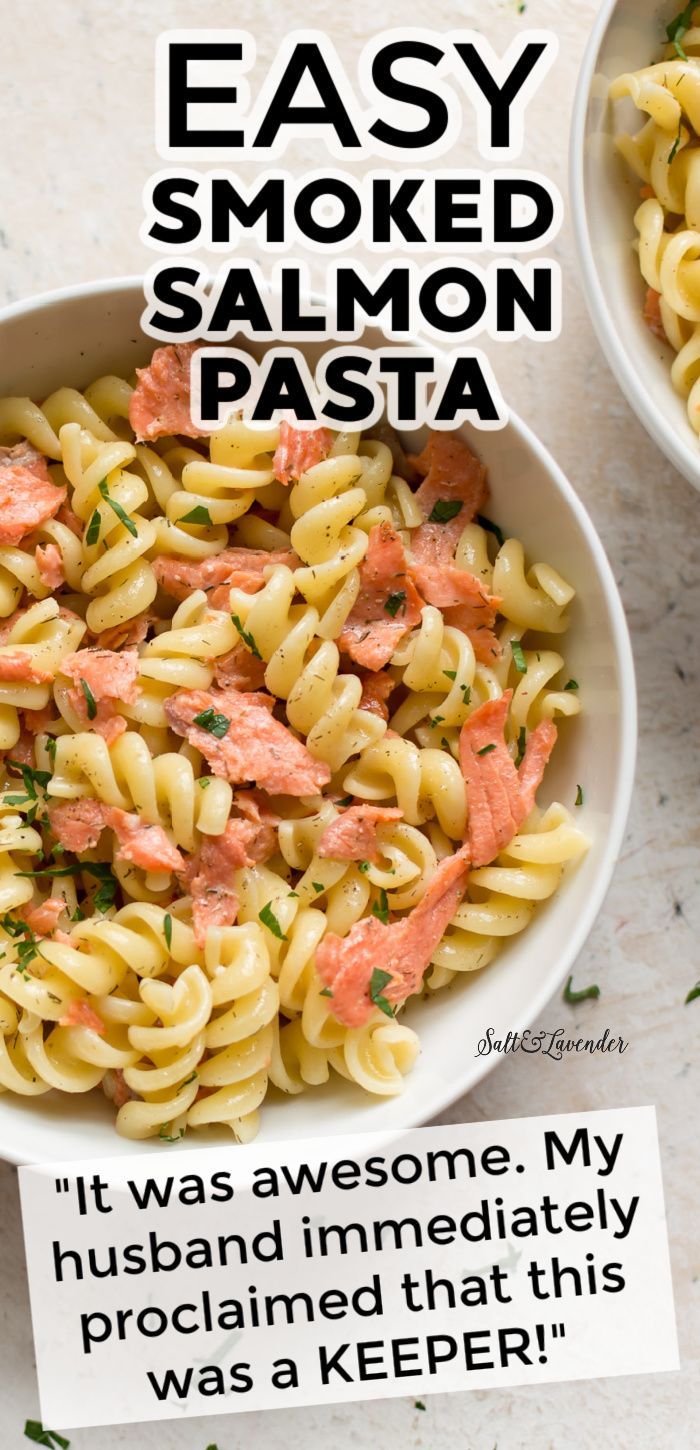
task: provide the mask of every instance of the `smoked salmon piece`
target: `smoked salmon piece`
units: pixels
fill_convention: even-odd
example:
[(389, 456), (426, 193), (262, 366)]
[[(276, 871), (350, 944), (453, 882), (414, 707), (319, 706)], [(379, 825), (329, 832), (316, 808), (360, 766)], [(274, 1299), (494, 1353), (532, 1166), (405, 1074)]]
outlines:
[(29, 907), (23, 911), (23, 920), (32, 933), (38, 936), (48, 936), (54, 931), (58, 918), (66, 908), (66, 901), (62, 898), (49, 897), (38, 905)]
[(106, 1030), (104, 1021), (85, 999), (80, 999), (69, 1002), (65, 1015), (59, 1019), (59, 1026), (84, 1026), (100, 1035), (104, 1035)]
[(104, 824), (113, 830), (119, 843), (116, 859), (129, 862), (147, 872), (184, 871), (185, 863), (180, 851), (170, 842), (161, 825), (145, 822), (136, 814), (126, 812), (116, 807), (104, 807)]
[(326, 763), (316, 760), (288, 728), (273, 718), (271, 711), (275, 701), (263, 694), (213, 689), (209, 691), (179, 691), (165, 701), (165, 712), (172, 730), (187, 739), (204, 756), (214, 773), (237, 785), (251, 781), (272, 794), (301, 796), (317, 794), (329, 781), (331, 772)]
[(280, 425), (279, 441), (273, 459), (273, 471), (276, 480), (284, 485), (300, 478), (303, 473), (327, 457), (333, 442), (333, 435), (327, 428), (303, 429), (282, 421)]
[(101, 1083), (102, 1090), (107, 1098), (112, 1101), (118, 1111), (126, 1102), (137, 1099), (138, 1095), (126, 1083), (122, 1069), (106, 1070)]
[(264, 661), (255, 657), (240, 639), (227, 653), (211, 661), (213, 665), (216, 684), (222, 688), (232, 688), (242, 691), (255, 691), (261, 689), (264, 683), (266, 665)]
[(377, 827), (382, 824), (400, 820), (404, 814), (401, 809), (389, 807), (380, 807), (362, 804), (350, 807), (329, 824), (320, 839), (317, 849), (320, 856), (333, 858), (338, 860), (373, 861), (378, 857)]
[(117, 709), (117, 703), (134, 704), (138, 695), (138, 655), (134, 649), (118, 651), (89, 647), (64, 657), (60, 667), (62, 673), (77, 683), (68, 692), (68, 698), (84, 729), (92, 729), (103, 735), (109, 746), (127, 729), (126, 722)]
[(459, 539), (465, 527), (483, 507), (488, 495), (485, 468), (460, 438), (452, 434), (433, 432), (423, 452), (410, 460), (424, 477), (415, 495), (416, 501), (423, 512), (425, 520), (412, 534), (411, 549), (414, 561), (439, 566), (452, 562)]
[(355, 923), (345, 938), (330, 933), (321, 941), (316, 954), (316, 967), (319, 977), (330, 990), (332, 1012), (340, 1022), (350, 1027), (358, 1027), (367, 1022), (374, 1008), (370, 992), (375, 969), (389, 974), (391, 980), (381, 986), (381, 996), (390, 1004), (398, 1004), (420, 989), (425, 971), (457, 908), (466, 887), (469, 865), (468, 847), (463, 846), (457, 853), (440, 861), (421, 902), (404, 917), (386, 926), (374, 915)]
[(203, 436), (202, 431), (193, 424), (190, 409), (190, 366), (192, 355), (200, 343), (191, 342), (156, 348), (148, 368), (136, 370), (138, 381), (129, 403), (129, 421), (138, 441), (151, 441), (165, 435), (182, 435), (192, 438)]
[(136, 646), (146, 639), (150, 626), (157, 622), (157, 616), (150, 611), (146, 610), (133, 618), (122, 623), (109, 627), (96, 636), (96, 648), (105, 650), (114, 651)]
[(81, 854), (96, 845), (104, 826), (104, 808), (101, 803), (91, 798), (73, 799), (49, 804), (48, 809), (50, 828), (60, 845), (66, 850), (76, 854)]
[(16, 681), (38, 684), (50, 682), (53, 678), (52, 674), (35, 665), (31, 655), (25, 650), (18, 648), (10, 650), (6, 653), (0, 653), (0, 680), (9, 682)]
[(213, 607), (228, 610), (228, 591), (224, 596), (216, 586), (236, 587), (247, 593), (254, 593), (263, 588), (265, 568), (281, 564), (294, 568), (300, 562), (293, 550), (266, 551), (239, 547), (233, 547), (201, 560), (186, 559), (179, 556), (159, 555), (151, 563), (162, 591), (179, 602), (188, 598), (192, 592), (199, 589), (208, 592), (216, 588), (217, 593), (210, 601)]
[(65, 581), (65, 577), (61, 552), (55, 544), (51, 543), (44, 545), (37, 545), (35, 552), (35, 560), (42, 582), (46, 588), (52, 591), (57, 591)]
[(53, 702), (38, 710), (24, 710), (23, 715), (25, 726), (32, 734), (49, 733), (59, 720), (54, 711)]
[(649, 330), (661, 341), (667, 344), (668, 340), (663, 324), (660, 307), (661, 295), (651, 287), (647, 290), (643, 312), (643, 319)]
[(233, 792), (233, 799), (237, 809), (247, 819), (256, 823), (277, 826), (281, 823), (282, 817), (274, 811), (263, 793), (255, 790)]
[(397, 683), (387, 670), (383, 670), (377, 671), (365, 671), (360, 674), (362, 686), (362, 694), (358, 708), (377, 715), (386, 721), (389, 717), (388, 700), (395, 688)]
[(488, 701), (473, 712), (463, 726), (460, 737), (460, 764), (466, 785), (468, 810), (468, 838), (472, 862), (475, 868), (488, 864), (510, 842), (530, 813), (546, 765), (557, 737), (556, 728), (551, 721), (542, 722), (530, 736), (520, 770), (517, 770), (505, 744), (504, 731), (513, 690), (508, 690), (498, 699)]
[(423, 603), (407, 571), (404, 550), (400, 537), (389, 523), (383, 522), (371, 528), (366, 555), (360, 567), (360, 592), (343, 628), (338, 642), (341, 650), (362, 667), (377, 672), (389, 662), (401, 638), (419, 622)]
[(476, 576), (449, 563), (440, 566), (418, 562), (409, 564), (409, 570), (419, 590), (428, 603), (441, 609), (446, 624), (458, 628), (470, 637), (477, 660), (486, 664), (492, 664), (501, 656), (501, 649), (494, 632), (497, 614), (502, 601), (498, 596), (491, 596)]
[(204, 838), (201, 847), (187, 862), (180, 875), (192, 898), (192, 909), (195, 940), (200, 947), (204, 947), (208, 929), (215, 926), (229, 926), (235, 923), (239, 906), (238, 898), (232, 883), (232, 873), (236, 870), (265, 860), (276, 851), (277, 839), (275, 829), (270, 824), (256, 824), (253, 820), (231, 819), (221, 836)]
[(56, 514), (68, 496), (65, 486), (56, 486), (51, 480), (45, 458), (26, 441), (11, 448), (0, 447), (0, 544), (17, 545), (26, 536)]

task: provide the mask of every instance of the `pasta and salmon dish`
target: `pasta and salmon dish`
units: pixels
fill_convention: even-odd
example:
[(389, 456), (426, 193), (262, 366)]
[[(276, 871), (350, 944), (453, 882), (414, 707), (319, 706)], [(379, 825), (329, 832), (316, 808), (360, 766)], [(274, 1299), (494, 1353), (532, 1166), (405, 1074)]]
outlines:
[(700, 433), (700, 96), (700, 4), (690, 4), (668, 24), (663, 58), (638, 71), (620, 75), (609, 90), (612, 101), (630, 97), (645, 119), (635, 135), (624, 133), (617, 138), (617, 148), (640, 182), (640, 202), (634, 217), (639, 267), (646, 291), (642, 307), (644, 321), (668, 353), (672, 383), (677, 393), (686, 401), (689, 421), (695, 433)]
[(575, 591), (550, 563), (526, 561), (523, 546), (489, 516), (486, 471), (459, 435), (436, 432), (413, 454), (385, 424), (361, 434), (290, 425), (254, 426), (236, 414), (211, 435), (197, 431), (190, 413), (190, 360), (196, 344), (161, 347), (131, 381), (106, 375), (82, 392), (63, 386), (42, 402), (8, 396), (0, 408), (0, 1090), (25, 1096), (103, 1092), (112, 1103), (118, 1132), (131, 1139), (179, 1140), (187, 1130), (224, 1125), (242, 1142), (255, 1136), (265, 1095), (320, 1088), (336, 1073), (372, 1095), (396, 1094), (420, 1050), (405, 1004), (488, 966), (504, 941), (523, 931), (588, 844), (569, 807), (535, 802), (563, 721), (580, 710), (579, 689), (558, 649)]

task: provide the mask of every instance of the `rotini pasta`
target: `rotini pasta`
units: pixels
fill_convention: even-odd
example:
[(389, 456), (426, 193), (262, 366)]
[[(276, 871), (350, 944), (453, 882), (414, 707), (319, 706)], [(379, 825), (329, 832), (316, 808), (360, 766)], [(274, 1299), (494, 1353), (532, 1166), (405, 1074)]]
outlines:
[(484, 470), (459, 438), (435, 433), (412, 459), (386, 429), (372, 437), (280, 426), (256, 428), (235, 416), (209, 438), (199, 437), (188, 413), (189, 347), (160, 349), (134, 383), (104, 376), (84, 392), (61, 388), (42, 404), (10, 397), (0, 409), (0, 1089), (25, 1096), (105, 1090), (126, 1138), (177, 1141), (186, 1131), (226, 1125), (240, 1142), (254, 1137), (268, 1088), (292, 1095), (322, 1087), (334, 1073), (377, 1097), (398, 1093), (418, 1054), (418, 1036), (401, 1015), (408, 999), (487, 966), (504, 940), (522, 931), (588, 843), (566, 807), (534, 804), (560, 721), (579, 712), (579, 690), (559, 651), (574, 591), (548, 563), (526, 564), (523, 547), (482, 516), (488, 490)]
[(647, 288), (642, 316), (655, 336), (675, 352), (670, 368), (673, 387), (686, 400), (689, 422), (696, 433), (700, 433), (700, 148), (700, 4), (675, 31), (660, 60), (639, 71), (618, 76), (609, 91), (613, 100), (629, 97), (646, 118), (637, 135), (621, 134), (617, 141), (619, 151), (641, 183), (640, 204), (634, 216), (640, 271)]

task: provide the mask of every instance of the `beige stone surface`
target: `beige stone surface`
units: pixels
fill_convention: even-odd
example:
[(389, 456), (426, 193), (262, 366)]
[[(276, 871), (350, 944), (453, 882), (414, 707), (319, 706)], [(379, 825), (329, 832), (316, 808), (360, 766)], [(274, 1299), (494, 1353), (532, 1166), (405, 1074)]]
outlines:
[[(424, 1414), (413, 1409), (413, 1397), (388, 1402), (80, 1432), (71, 1437), (73, 1450), (199, 1450), (214, 1442), (223, 1450), (254, 1444), (264, 1450), (403, 1445), (423, 1450), (506, 1450), (683, 1447), (700, 1443), (699, 1397), (698, 1068), (694, 1053), (700, 1019), (700, 1002), (684, 1008), (685, 993), (700, 975), (698, 861), (699, 710), (698, 703), (699, 496), (666, 464), (623, 401), (594, 339), (583, 300), (569, 223), (553, 247), (565, 275), (565, 322), (561, 340), (548, 346), (504, 345), (491, 350), (507, 402), (527, 420), (567, 471), (599, 528), (622, 592), (632, 632), (640, 695), (640, 748), (635, 799), (627, 837), (608, 900), (576, 969), (576, 981), (601, 983), (601, 1000), (573, 1009), (553, 1000), (540, 1022), (598, 1034), (606, 1024), (631, 1041), (625, 1057), (557, 1062), (511, 1056), (449, 1114), (453, 1121), (654, 1102), (658, 1113), (683, 1369), (674, 1375), (430, 1397)], [(408, 8), (397, 0), (356, 0), (350, 8), (318, 0), (208, 0), (32, 0), (2, 0), (0, 7), (4, 59), (0, 101), (0, 303), (81, 279), (142, 271), (146, 259), (138, 240), (142, 184), (155, 168), (152, 98), (153, 45), (160, 29), (187, 25), (248, 27), (257, 34), (261, 70), (282, 30), (308, 24), (331, 32), (349, 70), (370, 34), (408, 21), (443, 31), (470, 23), (485, 32), (500, 50), (523, 25), (552, 27), (560, 39), (559, 62), (530, 108), (525, 163), (547, 171), (566, 193), (569, 110), (580, 59), (596, 7), (595, 0), (529, 0), (523, 16), (514, 0), (417, 0)], [(0, 1441), (11, 1450), (22, 1445), (24, 1417), (38, 1413), (15, 1173), (0, 1165), (0, 1365)], [(454, 164), (476, 162), (473, 128), (468, 115)], [(320, 165), (320, 151), (299, 146), (285, 160), (295, 170)]]

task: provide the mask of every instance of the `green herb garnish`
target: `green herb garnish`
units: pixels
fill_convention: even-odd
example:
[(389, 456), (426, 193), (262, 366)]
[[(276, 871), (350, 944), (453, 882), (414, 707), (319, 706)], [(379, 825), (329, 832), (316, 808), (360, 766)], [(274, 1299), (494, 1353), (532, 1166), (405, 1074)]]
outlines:
[(87, 681), (83, 678), (80, 682), (83, 694), (85, 698), (87, 714), (89, 720), (95, 720), (97, 713), (97, 704), (93, 694)]
[(336, 804), (341, 807), (346, 807), (352, 805), (353, 796), (349, 795), (340, 799)]
[(496, 745), (493, 743), (489, 743), (476, 752), (476, 756), (484, 756), (489, 753), (496, 749)]
[(209, 707), (193, 717), (193, 724), (197, 725), (220, 740), (226, 735), (231, 723), (230, 719), (222, 714), (216, 712), (213, 707)]
[(363, 874), (368, 872), (370, 868), (370, 861), (363, 860), (358, 863), (358, 870)]
[(112, 498), (109, 493), (106, 480), (102, 480), (98, 486), (98, 490), (103, 498), (108, 504), (123, 525), (133, 537), (138, 538), (138, 531), (135, 525), (118, 501)]
[(685, 1005), (689, 1004), (694, 1000), (700, 998), (700, 981), (695, 984), (695, 985), (689, 992), (685, 1000)]
[(326, 987), (320, 990), (319, 995), (324, 996), (322, 997), (332, 998), (332, 992), (330, 988)]
[(208, 509), (205, 506), (199, 505), (193, 508), (189, 513), (177, 520), (178, 523), (190, 523), (200, 525), (212, 526), (212, 520)]
[(263, 659), (252, 633), (246, 630), (237, 614), (232, 614), (231, 617), (234, 624), (243, 641), (248, 647), (255, 658)]
[(204, 790), (209, 787), (210, 783), (210, 777), (203, 777), (198, 780), (198, 784), (200, 788)]
[(389, 910), (387, 894), (385, 888), (380, 888), (379, 896), (379, 900), (374, 902), (372, 906), (372, 914), (376, 917), (384, 924), (388, 924), (389, 918)]
[(369, 993), (371, 1001), (386, 1015), (392, 1018), (396, 1015), (394, 1009), (383, 994), (383, 989), (392, 979), (391, 974), (376, 967), (372, 973), (369, 986)]
[(422, 1401), (418, 1400), (414, 1402), (414, 1407), (416, 1410), (425, 1411), (426, 1407)]
[(193, 1071), (188, 1078), (184, 1081), (182, 1085), (183, 1087), (189, 1085), (198, 1078), (198, 1074), (196, 1071)]
[(25, 1421), (24, 1433), (25, 1437), (40, 1445), (50, 1447), (50, 1450), (58, 1446), (60, 1450), (68, 1450), (70, 1441), (56, 1432), (44, 1428), (40, 1422), (31, 1420)]
[(101, 525), (101, 517), (98, 510), (94, 510), (89, 522), (86, 534), (86, 544), (90, 546), (95, 544), (99, 540)]
[(437, 715), (430, 718), (430, 728), (436, 728), (439, 724), (444, 722), (445, 716)]
[(517, 671), (522, 674), (527, 673), (527, 665), (521, 644), (518, 640), (512, 639), (511, 644), (512, 657)]
[(575, 679), (571, 678), (567, 682), (564, 687), (564, 691), (575, 691), (579, 689), (579, 684)]
[(517, 746), (517, 753), (515, 759), (515, 765), (517, 769), (523, 760), (526, 748), (526, 730), (524, 726), (522, 726), (519, 732)]
[(456, 671), (448, 670), (443, 670), (443, 674), (449, 679), (455, 682), (456, 678)]
[(171, 1121), (162, 1125), (158, 1135), (160, 1140), (164, 1142), (173, 1143), (179, 1141), (184, 1136), (185, 1128), (181, 1128), (175, 1135), (169, 1134), (167, 1130), (171, 1127)]
[(687, 54), (680, 43), (691, 25), (693, 13), (697, 4), (697, 0), (690, 0), (684, 8), (666, 27), (666, 34), (668, 41), (672, 43), (677, 54), (682, 60), (688, 60)]
[(317, 882), (312, 882), (312, 887), (316, 893), (322, 893), (325, 889), (324, 884)]
[(390, 595), (385, 602), (384, 607), (385, 611), (394, 619), (401, 608), (405, 613), (406, 591), (398, 591)]
[(499, 526), (485, 516), (476, 513), (475, 519), (476, 523), (486, 531), (491, 533), (496, 537), (498, 544), (502, 547), (505, 541), (504, 534)]
[(428, 517), (428, 522), (439, 523), (447, 523), (457, 516), (462, 510), (463, 506), (463, 502), (456, 499), (437, 499)]
[(678, 132), (673, 144), (671, 151), (668, 156), (667, 163), (669, 166), (674, 160), (680, 145), (682, 133), (682, 113), (680, 119), (679, 119)]
[(172, 944), (172, 918), (169, 914), (165, 914), (163, 924), (165, 941), (169, 952)]
[(25, 790), (31, 799), (37, 800), (36, 784), (46, 789), (52, 777), (51, 772), (42, 771), (9, 757), (6, 763), (21, 773)]
[(289, 939), (283, 932), (279, 923), (272, 909), (271, 903), (268, 902), (259, 913), (259, 919), (271, 932), (276, 937), (283, 942)]
[(571, 985), (574, 978), (570, 975), (563, 992), (563, 997), (564, 1001), (570, 1004), (575, 1004), (588, 999), (596, 999), (600, 997), (600, 988), (596, 985), (592, 985), (579, 991), (572, 991)]
[(579, 807), (583, 805), (584, 801), (584, 796), (582, 788), (579, 783), (577, 786), (577, 792), (575, 800), (575, 806)]

